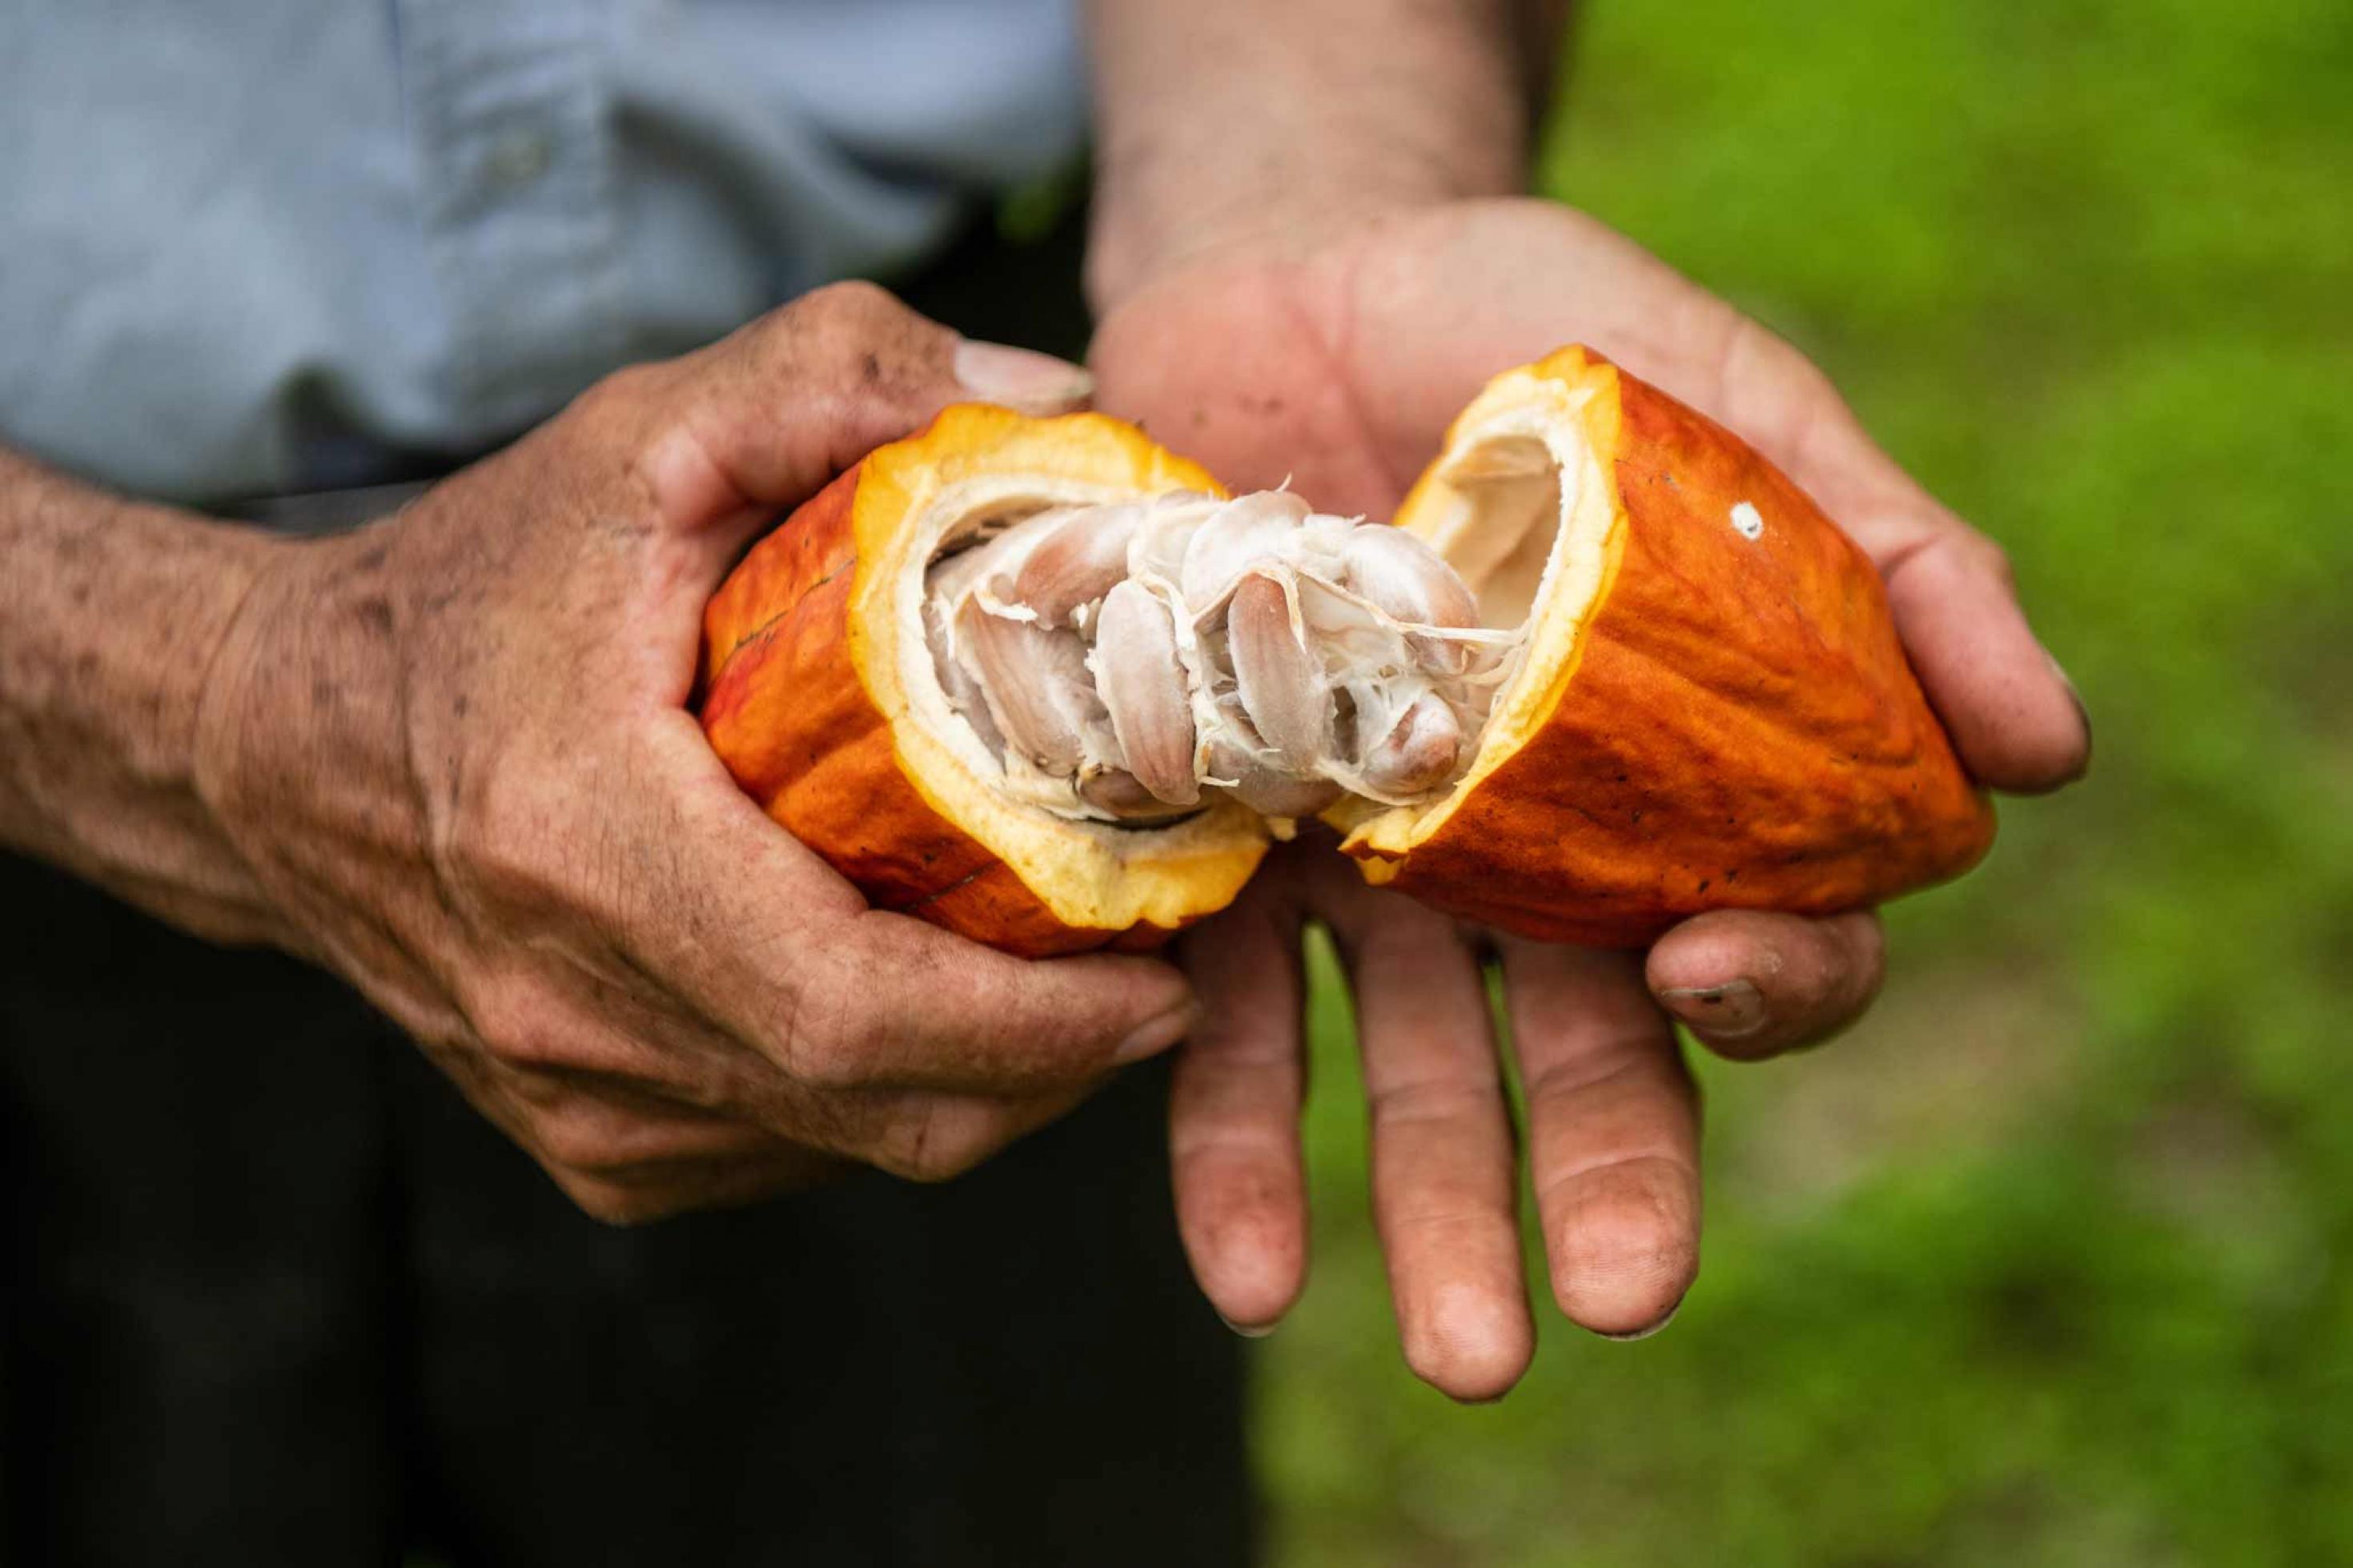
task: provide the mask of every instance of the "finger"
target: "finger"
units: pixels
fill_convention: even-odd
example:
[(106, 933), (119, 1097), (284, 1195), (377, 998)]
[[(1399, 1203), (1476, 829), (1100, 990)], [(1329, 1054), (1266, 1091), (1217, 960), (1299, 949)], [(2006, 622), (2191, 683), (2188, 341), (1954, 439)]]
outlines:
[(561, 962), (474, 985), (467, 1005), (482, 1048), (463, 1054), (470, 1096), (497, 1101), (501, 1124), (544, 1164), (602, 1179), (628, 1182), (635, 1173), (665, 1167), (772, 1157), (789, 1146), (765, 1121), (786, 1098), (773, 1067)]
[(658, 756), (656, 786), (625, 804), (643, 815), (627, 841), (659, 847), (619, 891), (625, 905), (611, 939), (723, 1033), (753, 1047), (806, 1088), (913, 1088), (1008, 1095), (1081, 1083), (1175, 1045), (1196, 1016), (1189, 987), (1170, 964), (1141, 957), (1095, 956), (1029, 962), (995, 952), (911, 916), (870, 910), (857, 890), (773, 822), (736, 787), (687, 717), (649, 728)]
[(2027, 624), (2003, 552), (1936, 501), (1873, 440), (1826, 378), (1793, 347), (1750, 323), (1741, 322), (1725, 356), (1723, 396), (1728, 421), (1789, 473), (1873, 558), (1885, 580), (1891, 612), (1914, 668), (1971, 774), (1990, 787), (2017, 793), (2053, 789), (2082, 775), (2090, 758), (2091, 728), (2079, 695)]
[(801, 1077), (816, 1082), (1019, 1095), (1087, 1081), (1173, 1047), (1189, 1032), (1199, 1014), (1182, 973), (1162, 961), (1107, 954), (1028, 961), (995, 952), (908, 915), (870, 910), (845, 923), (795, 999), (796, 1010), (774, 1043)]
[(818, 1184), (840, 1173), (847, 1167), (797, 1150), (785, 1150), (771, 1159), (738, 1159), (682, 1163), (613, 1176), (549, 1165), (548, 1173), (562, 1192), (591, 1217), (609, 1225), (634, 1226), (686, 1214), (741, 1207)]
[(464, 1071), (453, 1073), (470, 1100), (491, 1117), (586, 1213), (608, 1223), (632, 1224), (700, 1208), (734, 1205), (824, 1181), (838, 1172), (841, 1162), (743, 1120), (694, 1109), (613, 1079), (565, 1068), (521, 1068), (482, 1053), (467, 1053)]
[(796, 504), (874, 447), (919, 427), (950, 402), (978, 399), (1042, 415), (1082, 406), (1092, 384), (1084, 369), (1045, 355), (1003, 345), (968, 342), (870, 284), (852, 282), (821, 288), (761, 318), (710, 349), (656, 369), (664, 413), (641, 464), (661, 512), (685, 528), (761, 521), (774, 509)]
[(476, 973), (462, 989), (462, 1004), (486, 1070), (498, 1073), (505, 1093), (523, 1102), (552, 1101), (569, 1087), (603, 1091), (669, 1110), (684, 1110), (756, 1125), (772, 1122), (795, 1087), (771, 1061), (700, 1019), (691, 1005), (614, 951), (598, 952), (591, 940), (543, 938), (538, 951), (517, 962)]
[(2015, 596), (2006, 560), (1990, 543), (1969, 531), (1942, 531), (1883, 563), (1891, 610), (1915, 669), (1970, 774), (1990, 787), (2018, 794), (2052, 790), (2082, 777), (2090, 764), (2092, 743), (2089, 716), (2071, 680), (2037, 641)]
[[(517, 1110), (518, 1138), (553, 1173), (612, 1188), (650, 1194), (659, 1213), (704, 1205), (688, 1200), (694, 1194), (754, 1195), (826, 1179), (851, 1160), (914, 1180), (934, 1182), (963, 1174), (1019, 1138), (1076, 1108), (1092, 1086), (1010, 1100), (860, 1090), (834, 1094), (778, 1118), (784, 1131), (737, 1116), (695, 1110), (607, 1078), (583, 1077), (567, 1069), (501, 1070), (506, 1101)], [(725, 1178), (736, 1169), (756, 1173), (741, 1184)]]
[(1024, 1136), (1068, 1114), (1089, 1097), (1102, 1079), (1038, 1094), (1010, 1098), (915, 1092), (874, 1091), (833, 1098), (834, 1129), (831, 1145), (845, 1154), (911, 1181), (935, 1184), (963, 1175)]
[(1630, 1337), (1654, 1331), (1671, 1316), (1696, 1274), (1700, 1209), (1697, 1100), (1667, 1021), (1645, 994), (1633, 956), (1503, 938), (1499, 942), (1514, 1036), (1526, 1097), (1531, 1170), (1556, 1303), (1570, 1320), (1605, 1336)]
[(1487, 998), (1479, 966), (1451, 921), (1403, 898), (1365, 888), (1344, 864), (1319, 877), (1312, 905), (1329, 919), (1355, 994), (1370, 1118), (1374, 1209), (1408, 1363), (1424, 1380), (1459, 1400), (1498, 1398), (1518, 1380), (1533, 1353), (1534, 1330), (1526, 1301), (1516, 1216), (1516, 1150), (1496, 1058)]
[[(923, 1180), (957, 1173), (1078, 1104), (1096, 1082), (1056, 1083), (1043, 1091), (979, 1098), (904, 1093), (863, 1083), (814, 1084), (795, 1079), (749, 1044), (699, 1018), (693, 1005), (617, 941), (607, 953), (550, 952), (547, 962), (473, 989), (467, 1010), (493, 1047), (467, 1065), (474, 1074), (495, 1074), (494, 1099), (512, 1135), (549, 1163), (599, 1178), (621, 1180), (633, 1169), (760, 1156), (781, 1147), (861, 1161)], [(831, 873), (812, 858), (813, 890), (821, 895)], [(840, 893), (854, 910), (864, 908), (845, 884)]]
[(1824, 1041), (1859, 1019), (1875, 996), (1883, 978), (1884, 940), (1877, 915), (1862, 910), (1820, 920), (1747, 910), (1721, 910), (1700, 915), (1668, 932), (1649, 953), (1645, 980), (1655, 997), (1712, 1049), (1731, 1059), (1755, 1060)]
[[(1385, 434), (1384, 448), (1414, 463), (1482, 376), (1525, 359), (1530, 342), (1589, 342), (1632, 372), (1704, 409), (1780, 466), (1867, 550), (1886, 577), (1896, 624), (1923, 683), (1971, 773), (2004, 790), (2050, 789), (2080, 775), (2089, 761), (2090, 733), (2078, 700), (2026, 626), (1998, 551), (1935, 501), (1871, 440), (1828, 381), (1801, 353), (1596, 221), (1564, 208), (1525, 204), (1486, 210), (1475, 223), (1450, 214), (1436, 242), (1405, 224), (1369, 259), (1356, 285), (1356, 303), (1377, 311), (1397, 298), (1416, 300), (1426, 339), (1428, 309), (1412, 279), (1428, 273), (1468, 281), (1449, 292), (1457, 315), (1445, 322), (1446, 358), (1431, 375), (1364, 376), (1350, 408)], [(1354, 339), (1394, 356), (1393, 337), (1358, 332)], [(1554, 264), (1532, 268), (1525, 258), (1541, 253)]]
[(681, 1107), (606, 1080), (576, 1078), (560, 1071), (510, 1073), (509, 1093), (522, 1109), (527, 1145), (546, 1163), (582, 1174), (616, 1182), (661, 1184), (670, 1168), (754, 1161), (771, 1163), (797, 1149), (815, 1164), (823, 1157), (754, 1122)]
[(1298, 1121), (1303, 1088), (1299, 915), (1274, 878), (1261, 876), (1230, 909), (1189, 931), (1181, 942), (1181, 963), (1202, 998), (1203, 1016), (1174, 1060), (1170, 1095), (1172, 1175), (1179, 1230), (1196, 1277), (1214, 1308), (1236, 1331), (1254, 1336), (1269, 1331), (1294, 1302), (1303, 1284), (1307, 1248), (1305, 1194)]

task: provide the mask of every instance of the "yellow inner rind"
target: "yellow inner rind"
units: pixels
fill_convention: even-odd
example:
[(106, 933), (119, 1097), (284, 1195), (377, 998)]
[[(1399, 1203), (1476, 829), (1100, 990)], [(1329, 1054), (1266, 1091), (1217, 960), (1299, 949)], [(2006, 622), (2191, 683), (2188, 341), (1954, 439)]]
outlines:
[[(1620, 415), (1616, 370), (1570, 347), (1492, 382), (1451, 426), (1442, 452), (1404, 500), (1395, 520), (1459, 567), (1511, 553), (1493, 548), (1496, 510), (1483, 504), (1474, 477), (1482, 455), (1511, 442), (1540, 441), (1558, 470), (1561, 492), (1555, 535), (1525, 624), (1527, 639), (1519, 667), (1498, 693), (1472, 765), (1449, 794), (1424, 805), (1393, 808), (1354, 800), (1328, 814), (1369, 882), (1388, 882), (1411, 850), (1440, 830), (1456, 809), (1551, 719), (1574, 678), (1594, 610), (1605, 600), (1623, 552), (1627, 524), (1610, 466), (1601, 457), (1617, 449)], [(1483, 585), (1465, 572), (1475, 595)]]
[(1187, 489), (1222, 496), (1226, 490), (1200, 466), (1169, 453), (1129, 425), (1091, 412), (1041, 420), (985, 404), (946, 408), (923, 436), (880, 449), (870, 457), (855, 497), (852, 526), (857, 555), (849, 629), (849, 656), (867, 691), (890, 721), (899, 768), (932, 809), (995, 855), (1060, 921), (1072, 928), (1122, 931), (1139, 924), (1173, 928), (1230, 903), (1262, 858), (1270, 837), (1265, 824), (1246, 809), (1224, 799), (1177, 825), (1140, 830), (1065, 818), (1002, 795), (963, 750), (923, 720), (908, 692), (908, 666), (918, 649), (902, 646), (915, 620), (923, 563), (938, 531), (922, 523), (968, 495), (1028, 495), (1056, 501), (1113, 500)]

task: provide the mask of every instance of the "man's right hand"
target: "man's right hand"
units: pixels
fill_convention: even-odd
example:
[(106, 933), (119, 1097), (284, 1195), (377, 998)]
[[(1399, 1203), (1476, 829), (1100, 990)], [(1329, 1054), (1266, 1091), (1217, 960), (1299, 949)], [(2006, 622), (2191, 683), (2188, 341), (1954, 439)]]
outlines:
[(1023, 963), (898, 913), (880, 912), (737, 791), (687, 710), (704, 602), (752, 536), (874, 446), (909, 431), (951, 400), (977, 397), (1052, 413), (1084, 399), (1083, 372), (1036, 355), (964, 342), (870, 287), (839, 286), (805, 297), (704, 352), (616, 374), (515, 447), (450, 479), (396, 517), (331, 541), (281, 546), (265, 557), (213, 658), (194, 733), (195, 790), (269, 907), (266, 930), (341, 973), (417, 1038), (472, 1102), (525, 1148), (586, 1211), (617, 1222), (751, 1198), (849, 1159), (922, 1179), (955, 1173), (1074, 1104), (1113, 1067), (1174, 1044), (1193, 1016), (1184, 981), (1161, 963), (1104, 955)]

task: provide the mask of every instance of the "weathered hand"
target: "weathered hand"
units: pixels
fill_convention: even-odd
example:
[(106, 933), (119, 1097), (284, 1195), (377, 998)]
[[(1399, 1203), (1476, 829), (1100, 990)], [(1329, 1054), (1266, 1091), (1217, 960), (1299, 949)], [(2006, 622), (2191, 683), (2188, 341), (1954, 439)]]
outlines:
[(1202, 993), (1205, 1016), (1178, 1057), (1172, 1089), (1171, 1143), (1180, 1226), (1199, 1282), (1219, 1311), (1245, 1333), (1271, 1327), (1294, 1300), (1305, 1273), (1305, 1205), (1297, 1121), (1305, 1080), (1301, 1048), (1301, 928), (1311, 916), (1330, 927), (1354, 994), (1370, 1117), (1373, 1205), (1408, 1363), (1421, 1377), (1460, 1399), (1497, 1397), (1517, 1380), (1534, 1351), (1517, 1223), (1518, 1159), (1481, 966), (1497, 959), (1526, 1102), (1528, 1155), (1558, 1304), (1572, 1320), (1605, 1335), (1641, 1335), (1672, 1313), (1695, 1272), (1700, 1194), (1697, 1100), (1667, 1020), (1644, 991), (1639, 956), (1528, 942), (1469, 929), (1406, 898), (1368, 887), (1326, 838), (1305, 837), (1279, 850), (1236, 906), (1183, 938), (1182, 958)]
[[(2089, 733), (2073, 690), (2027, 628), (2000, 551), (1939, 505), (1873, 444), (1823, 375), (1792, 348), (1591, 218), (1539, 200), (1488, 199), (1390, 211), (1315, 236), (1271, 229), (1145, 277), (1107, 311), (1092, 353), (1102, 407), (1134, 419), (1239, 487), (1291, 481), (1322, 509), (1387, 515), (1448, 423), (1489, 375), (1571, 341), (1588, 343), (1747, 437), (1812, 493), (1879, 563), (1912, 661), (1973, 773), (1999, 790), (2048, 790), (2081, 773)], [(1296, 921), (1303, 910), (1330, 920), (1352, 963), (1376, 1123), (1375, 1181), (1409, 1362), (1439, 1387), (1470, 1398), (1507, 1388), (1525, 1363), (1530, 1340), (1514, 1238), (1510, 1144), (1470, 951), (1442, 921), (1300, 864), (1185, 944), (1211, 1015), (1178, 1070), (1179, 1214), (1203, 1285), (1229, 1321), (1269, 1325), (1289, 1306), (1303, 1277), (1303, 1215), (1296, 1147)], [(1696, 1254), (1695, 1123), (1662, 1013), (1640, 994), (1632, 961), (1503, 943), (1522, 1063), (1551, 1098), (1531, 1103), (1531, 1139), (1556, 1299), (1571, 1319), (1605, 1332), (1658, 1322), (1688, 1286)], [(1723, 1055), (1756, 1058), (1826, 1037), (1859, 1016), (1879, 986), (1883, 948), (1876, 917), (1862, 911), (1825, 920), (1727, 911), (1689, 921), (1654, 946), (1641, 974), (1651, 996)]]
[(199, 723), (198, 775), (206, 797), (277, 910), (280, 938), (336, 968), (409, 1030), (466, 1093), (592, 1215), (620, 1221), (751, 1197), (850, 1159), (923, 1179), (952, 1174), (1073, 1104), (1114, 1065), (1174, 1043), (1191, 1016), (1185, 983), (1166, 964), (1113, 956), (1024, 964), (903, 916), (876, 911), (735, 789), (688, 711), (703, 602), (754, 533), (874, 445), (905, 433), (949, 400), (977, 395), (1054, 412), (1084, 394), (1072, 366), (960, 340), (869, 287), (838, 287), (808, 296), (700, 353), (615, 374), (512, 449), (457, 476), (393, 519), (332, 541), (285, 547), (259, 577), (218, 657)]

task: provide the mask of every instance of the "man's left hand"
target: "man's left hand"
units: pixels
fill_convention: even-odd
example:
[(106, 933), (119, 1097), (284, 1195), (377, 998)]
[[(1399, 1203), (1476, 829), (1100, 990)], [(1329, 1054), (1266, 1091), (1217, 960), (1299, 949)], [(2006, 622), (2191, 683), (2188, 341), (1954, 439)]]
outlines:
[[(2089, 729), (2071, 687), (2027, 627), (2001, 551), (1939, 504), (1873, 443), (1826, 378), (1796, 350), (1590, 217), (1541, 200), (1489, 198), (1373, 211), (1313, 235), (1271, 227), (1141, 277), (1106, 309), (1092, 355), (1101, 408), (1135, 420), (1239, 489), (1291, 484), (1324, 510), (1388, 517), (1459, 409), (1492, 374), (1572, 342), (1586, 343), (1736, 430), (1807, 489), (1879, 563), (1911, 660), (1973, 775), (1997, 790), (2047, 791), (2079, 776), (2089, 758)], [(1516, 1382), (1533, 1351), (1515, 1219), (1517, 1167), (1478, 966), (1483, 939), (1399, 898), (1370, 892), (1313, 847), (1282, 854), (1242, 904), (1187, 937), (1181, 949), (1210, 1014), (1179, 1060), (1172, 1126), (1180, 1221), (1198, 1276), (1222, 1315), (1246, 1331), (1271, 1327), (1303, 1283), (1306, 1212), (1297, 1142), (1301, 920), (1328, 922), (1350, 967), (1373, 1111), (1375, 1201), (1409, 1364), (1457, 1398), (1492, 1398)], [(1827, 1038), (1862, 1014), (1882, 979), (1882, 931), (1869, 910), (1820, 920), (1726, 910), (1684, 922), (1640, 960), (1509, 941), (1497, 942), (1529, 1103), (1531, 1155), (1556, 1300), (1572, 1321), (1609, 1335), (1653, 1330), (1673, 1310), (1697, 1267), (1696, 1105), (1673, 1043), (1670, 1014), (1723, 1056), (1757, 1059)]]

